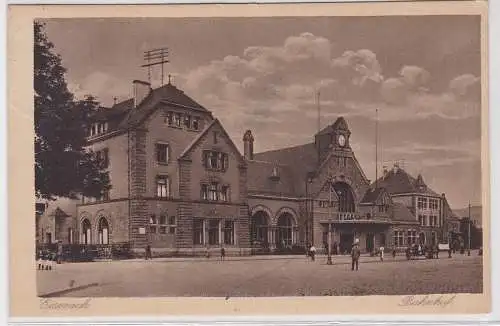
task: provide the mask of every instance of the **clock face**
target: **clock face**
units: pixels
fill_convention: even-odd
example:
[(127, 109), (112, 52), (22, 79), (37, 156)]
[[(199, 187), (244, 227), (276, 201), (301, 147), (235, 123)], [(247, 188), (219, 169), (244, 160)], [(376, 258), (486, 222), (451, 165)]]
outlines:
[(339, 135), (338, 138), (338, 144), (343, 147), (344, 145), (345, 147), (345, 144), (346, 140), (344, 135)]

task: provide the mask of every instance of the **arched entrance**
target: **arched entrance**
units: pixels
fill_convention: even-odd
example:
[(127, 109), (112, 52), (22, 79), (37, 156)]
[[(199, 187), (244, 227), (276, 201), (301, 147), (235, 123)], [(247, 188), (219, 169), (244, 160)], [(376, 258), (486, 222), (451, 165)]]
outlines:
[(258, 211), (252, 216), (251, 225), (251, 242), (255, 245), (265, 247), (267, 247), (269, 243), (268, 239), (268, 235), (269, 223), (270, 218), (266, 212), (262, 211)]
[(338, 212), (355, 212), (355, 205), (354, 196), (350, 186), (344, 182), (337, 182), (333, 184), (334, 190), (338, 198)]
[(109, 225), (107, 221), (104, 217), (101, 217), (99, 221), (98, 228), (98, 243), (101, 244), (109, 244)]
[(88, 245), (89, 244), (91, 244), (91, 224), (89, 220), (88, 219), (84, 219), (81, 224), (81, 228), (82, 234), (80, 243)]
[(279, 216), (277, 223), (277, 241), (276, 246), (283, 248), (290, 246), (294, 244), (295, 236), (294, 232), (295, 230), (295, 221), (290, 213), (284, 213)]
[(424, 245), (425, 245), (426, 241), (425, 233), (421, 232), (419, 235), (419, 244)]

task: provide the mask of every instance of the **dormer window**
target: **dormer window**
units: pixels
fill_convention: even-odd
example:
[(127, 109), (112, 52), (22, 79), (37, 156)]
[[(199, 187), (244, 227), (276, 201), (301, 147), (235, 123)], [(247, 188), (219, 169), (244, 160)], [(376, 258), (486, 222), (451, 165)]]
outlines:
[(192, 122), (192, 129), (195, 130), (199, 130), (199, 118), (197, 117), (193, 117)]
[(280, 178), (278, 168), (275, 166), (274, 166), (271, 173), (270, 179), (276, 181), (278, 181)]
[(106, 122), (99, 122), (97, 123), (92, 123), (92, 125), (90, 127), (89, 136), (92, 137), (100, 135), (106, 133), (108, 129), (108, 123)]
[(190, 129), (191, 127), (191, 116), (189, 115), (185, 115), (184, 118), (184, 124), (186, 128)]
[(179, 127), (181, 126), (181, 114), (179, 113), (174, 113), (173, 116), (173, 125)]

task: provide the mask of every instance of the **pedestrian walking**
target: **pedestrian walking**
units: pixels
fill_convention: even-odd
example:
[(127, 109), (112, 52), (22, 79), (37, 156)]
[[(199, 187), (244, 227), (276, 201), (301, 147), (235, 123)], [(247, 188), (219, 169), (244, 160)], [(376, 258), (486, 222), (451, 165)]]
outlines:
[(394, 248), (393, 247), (392, 254), (393, 259), (395, 259), (396, 255), (396, 249)]
[(147, 259), (152, 260), (152, 257), (151, 246), (148, 244), (145, 249), (145, 259), (147, 260), (149, 260)]
[(61, 264), (62, 260), (63, 252), (63, 248), (62, 241), (59, 240), (57, 246), (57, 264)]
[(224, 261), (225, 259), (225, 249), (223, 246), (221, 249), (221, 261)]
[(312, 261), (316, 261), (315, 260), (316, 249), (314, 245), (311, 245), (310, 250), (309, 248), (311, 259)]
[(354, 271), (354, 269), (358, 270), (359, 266), (360, 251), (359, 246), (359, 241), (357, 238), (352, 248), (351, 253), (352, 262), (352, 266), (351, 270)]
[(210, 252), (208, 246), (206, 248), (205, 255), (208, 260), (210, 257)]
[(383, 263), (384, 259), (384, 250), (385, 250), (384, 246), (381, 246), (379, 250), (380, 252), (380, 259)]

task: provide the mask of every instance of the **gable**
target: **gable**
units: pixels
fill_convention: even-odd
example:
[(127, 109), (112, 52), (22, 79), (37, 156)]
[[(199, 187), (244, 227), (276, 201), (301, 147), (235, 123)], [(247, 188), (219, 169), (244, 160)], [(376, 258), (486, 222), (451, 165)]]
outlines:
[(202, 144), (206, 147), (209, 147), (215, 150), (222, 149), (224, 148), (229, 150), (231, 154), (235, 156), (240, 163), (244, 163), (244, 159), (236, 146), (227, 133), (218, 119), (214, 119), (210, 124), (208, 124), (205, 128), (186, 148), (179, 157), (179, 160), (188, 159), (196, 148)]

